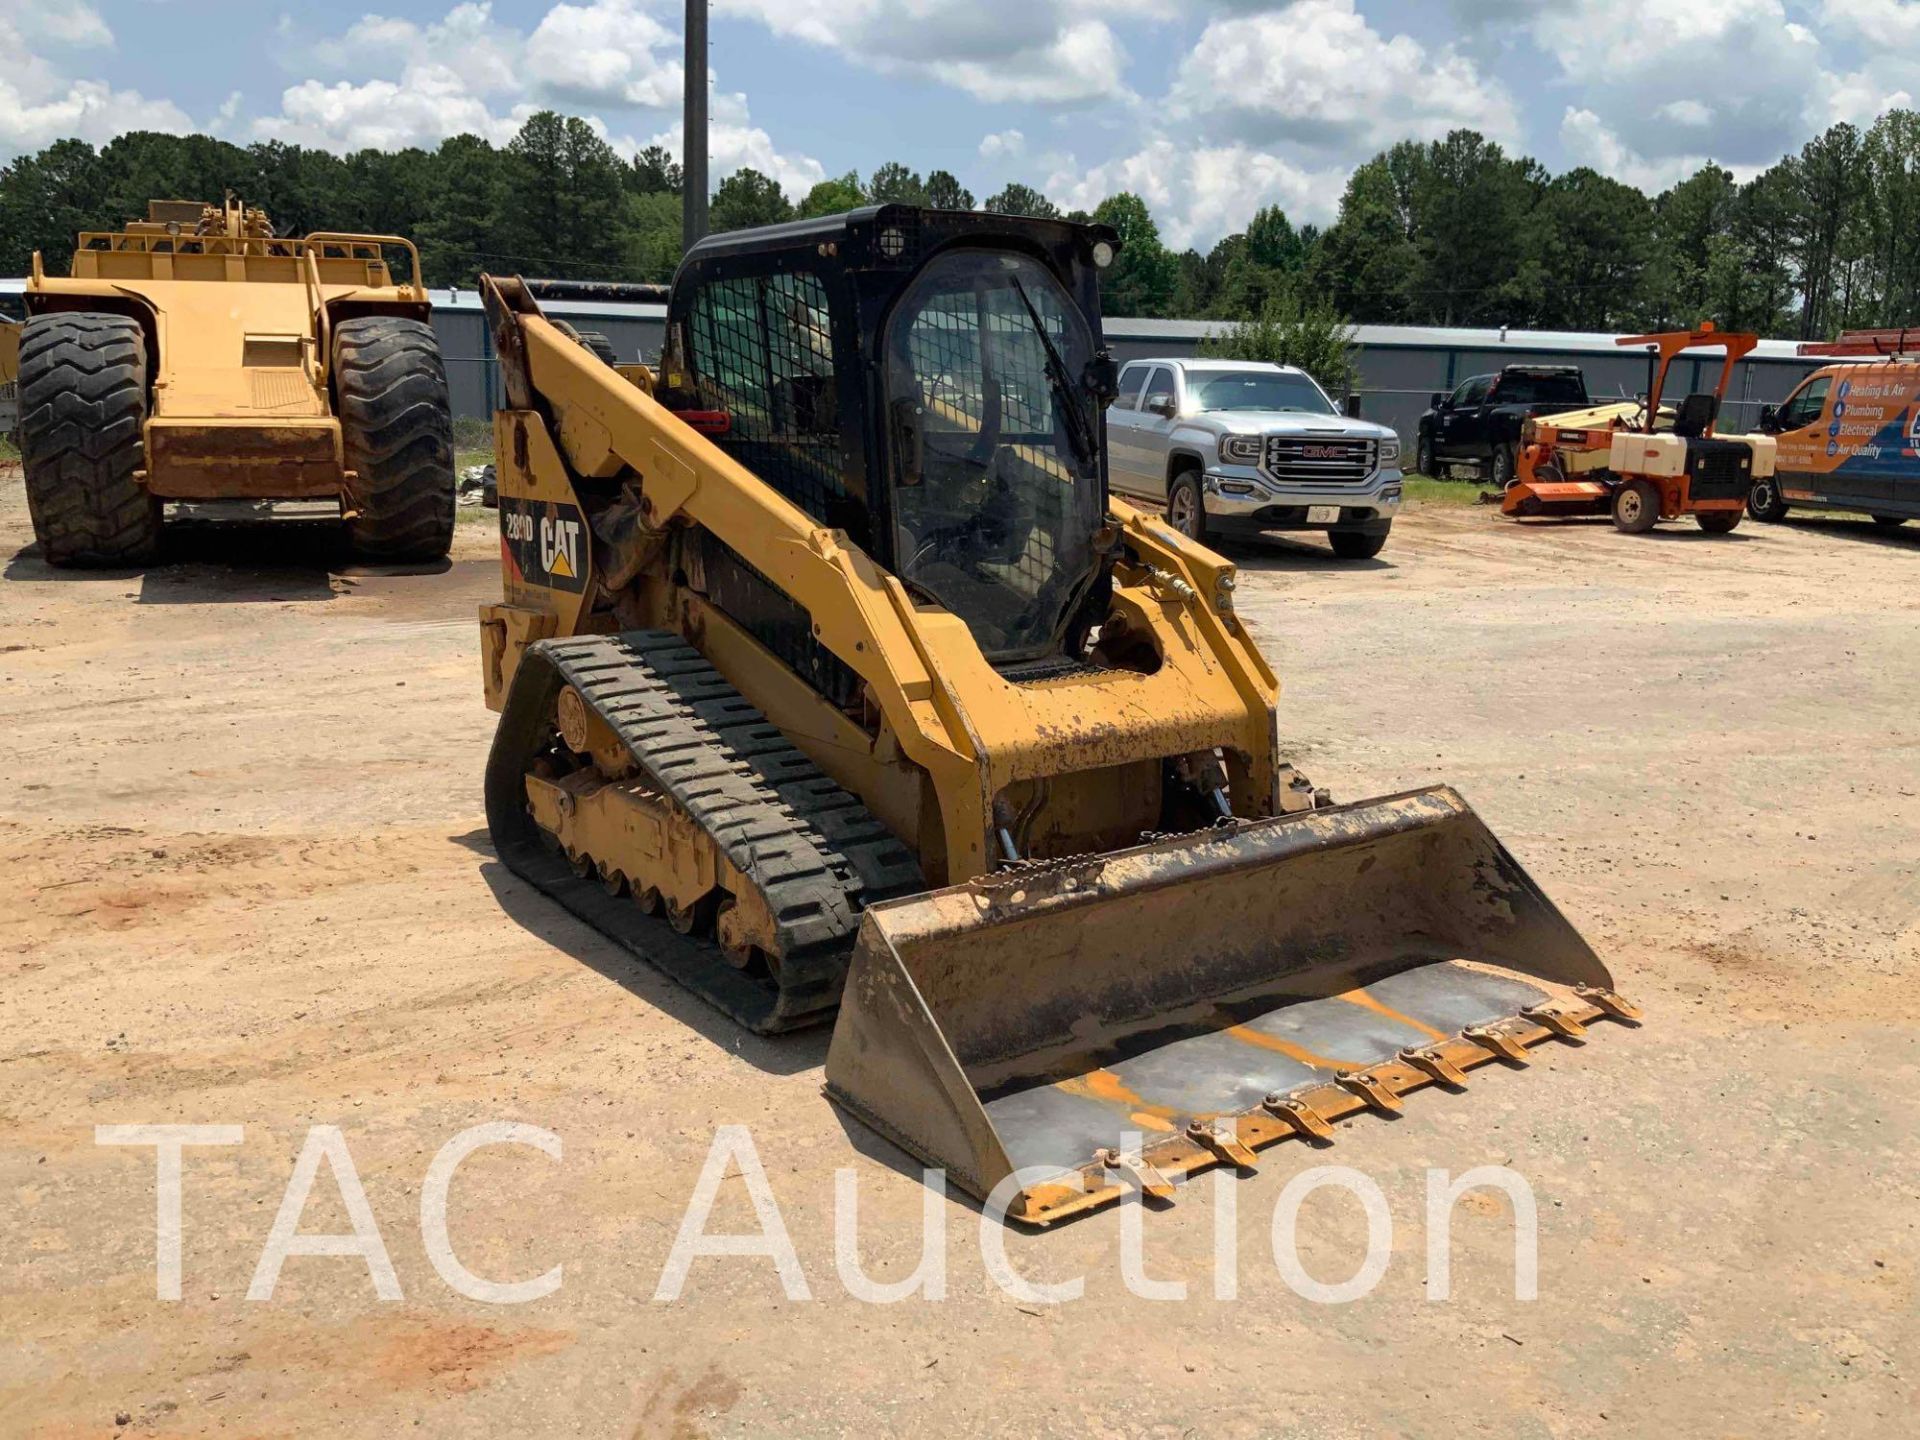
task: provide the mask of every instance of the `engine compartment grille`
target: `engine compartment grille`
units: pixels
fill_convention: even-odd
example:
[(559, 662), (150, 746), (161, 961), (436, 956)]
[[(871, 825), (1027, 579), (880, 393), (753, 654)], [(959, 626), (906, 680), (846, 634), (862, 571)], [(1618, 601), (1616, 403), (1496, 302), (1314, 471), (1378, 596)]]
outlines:
[(1745, 500), (1752, 485), (1751, 452), (1746, 445), (1732, 441), (1696, 440), (1688, 443), (1687, 465), (1690, 478), (1690, 496), (1696, 500)]
[(1361, 484), (1371, 477), (1377, 467), (1377, 440), (1340, 437), (1269, 436), (1265, 444), (1263, 469), (1277, 482), (1293, 484)]

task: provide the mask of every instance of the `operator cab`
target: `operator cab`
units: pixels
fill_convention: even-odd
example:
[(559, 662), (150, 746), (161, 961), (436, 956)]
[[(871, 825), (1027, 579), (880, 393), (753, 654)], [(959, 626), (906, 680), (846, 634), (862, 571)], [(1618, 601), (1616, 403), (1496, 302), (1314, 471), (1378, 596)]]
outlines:
[[(841, 530), (918, 595), (963, 619), (990, 660), (1006, 665), (1073, 652), (1105, 607), (1107, 499), (1103, 414), (1116, 389), (1116, 369), (1100, 330), (1097, 272), (1117, 251), (1118, 237), (1108, 228), (1019, 217), (881, 206), (824, 218), (708, 237), (689, 252), (673, 284), (662, 380), (671, 406), (726, 415), (713, 440), (819, 523)], [(723, 574), (736, 590), (757, 589), (751, 609), (779, 609), (769, 586)], [(808, 634), (803, 614), (762, 628)]]

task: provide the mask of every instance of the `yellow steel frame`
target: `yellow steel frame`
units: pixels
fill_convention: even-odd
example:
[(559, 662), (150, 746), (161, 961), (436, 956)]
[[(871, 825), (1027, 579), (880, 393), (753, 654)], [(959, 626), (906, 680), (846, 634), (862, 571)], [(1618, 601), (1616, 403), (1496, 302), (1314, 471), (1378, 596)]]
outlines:
[[(629, 470), (640, 476), (641, 518), (655, 530), (690, 521), (712, 532), (809, 612), (818, 641), (860, 676), (882, 720), (864, 764), (821, 764), (875, 808), (903, 820), (899, 797), (884, 806), (874, 794), (876, 773), (895, 755), (925, 775), (937, 812), (936, 834), (921, 833), (923, 865), (936, 844), (950, 883), (989, 873), (998, 857), (989, 842), (995, 798), (1014, 785), (1222, 747), (1229, 755), (1237, 813), (1273, 815), (1279, 804), (1275, 749), (1276, 678), (1231, 611), (1234, 566), (1152, 518), (1115, 502), (1110, 519), (1143, 562), (1116, 575), (1115, 611), (1148, 636), (1161, 657), (1153, 674), (1111, 669), (1043, 684), (1015, 685), (990, 666), (962, 620), (918, 599), (838, 530), (820, 525), (715, 445), (536, 313), (516, 316), (537, 411), (504, 412), (496, 419), (501, 497), (573, 495), (573, 479), (608, 479)], [(507, 604), (483, 609), (490, 700), (497, 704), (524, 644), (545, 633), (573, 635), (587, 623), (586, 599), (510, 582)], [(708, 654), (730, 681), (783, 728), (808, 709), (775, 674), (779, 663), (737, 635)], [(844, 726), (829, 741), (816, 734), (809, 753), (848, 744)], [(686, 609), (675, 603), (671, 619), (684, 626)]]

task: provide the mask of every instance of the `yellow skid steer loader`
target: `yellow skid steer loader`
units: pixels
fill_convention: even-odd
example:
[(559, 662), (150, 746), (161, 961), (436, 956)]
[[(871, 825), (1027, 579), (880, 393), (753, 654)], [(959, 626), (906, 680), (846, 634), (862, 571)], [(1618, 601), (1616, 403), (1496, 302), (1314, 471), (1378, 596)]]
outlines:
[(1475, 1065), (1525, 1062), (1529, 1046), (1632, 1014), (1600, 961), (1457, 794), (1444, 788), (1339, 806), (1277, 757), (1275, 678), (1234, 612), (1234, 566), (1108, 495), (1103, 420), (1117, 370), (1099, 330), (1098, 276), (1119, 242), (1102, 226), (889, 206), (703, 240), (674, 278), (661, 371), (614, 370), (542, 313), (522, 281), (482, 278), (508, 404), (495, 417), (505, 598), (481, 610), (485, 694), (501, 716), (486, 776), (489, 827), (504, 862), (591, 924), (751, 1028), (769, 1033), (839, 1016), (825, 1072), (830, 1096), (980, 1198), (999, 1191), (1015, 1220), (1042, 1224), (1212, 1164), (1252, 1165), (1259, 1147), (1293, 1136), (1319, 1141), (1359, 1109), (1396, 1113), (1410, 1090), (1463, 1086)]

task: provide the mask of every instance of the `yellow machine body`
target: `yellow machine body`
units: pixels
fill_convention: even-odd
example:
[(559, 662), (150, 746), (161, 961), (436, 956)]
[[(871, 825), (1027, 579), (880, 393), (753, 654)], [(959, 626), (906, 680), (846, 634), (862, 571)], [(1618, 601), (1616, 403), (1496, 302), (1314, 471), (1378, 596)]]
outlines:
[[(391, 315), (424, 320), (431, 309), (413, 243), (400, 237), (319, 233), (300, 238), (275, 237), (264, 214), (230, 198), (223, 207), (176, 201), (152, 201), (147, 218), (116, 232), (82, 232), (66, 278), (50, 275), (36, 252), (25, 295), (30, 315), (76, 311), (127, 316), (138, 322), (147, 342), (151, 400), (144, 423), (144, 486), (166, 500), (351, 498), (352, 476), (330, 390), (331, 328), (350, 316)], [(397, 284), (383, 256), (388, 245), (408, 253), (412, 274)]]
[[(914, 600), (898, 580), (755, 478), (742, 465), (540, 316), (521, 319), (531, 380), (547, 412), (496, 412), (497, 472), (504, 524), (525, 524), (531, 542), (590, 567), (586, 511), (573, 492), (571, 474), (644, 473), (635, 552), (668, 526), (693, 524), (715, 532), (812, 615), (821, 641), (866, 682), (879, 715), (870, 735), (795, 680), (695, 589), (647, 568), (627, 578), (618, 624), (687, 633), (826, 772), (862, 798), (924, 857), (940, 857), (928, 877), (955, 884), (992, 872), (999, 858), (991, 844), (994, 801), (1031, 802), (1036, 785), (1052, 789), (1031, 812), (1027, 834), (1051, 842), (1022, 849), (1069, 855), (1089, 831), (1150, 829), (1158, 809), (1126, 805), (1128, 767), (1149, 765), (1153, 788), (1161, 758), (1213, 747), (1229, 750), (1236, 796), (1254, 816), (1275, 814), (1283, 802), (1273, 731), (1278, 682), (1241, 625), (1200, 596), (1231, 596), (1233, 564), (1177, 534), (1164, 521), (1114, 502), (1114, 520), (1144, 561), (1116, 587), (1114, 614), (1154, 643), (1161, 660), (1155, 674), (1113, 669), (1050, 684), (1015, 685), (988, 665), (965, 625), (943, 609)], [(581, 632), (592, 586), (557, 591), (528, 578), (507, 554), (506, 600), (482, 611), (487, 700), (498, 710), (526, 643)]]
[[(1632, 1019), (1603, 964), (1459, 796), (1444, 787), (1338, 806), (1280, 758), (1277, 679), (1234, 610), (1235, 566), (1152, 517), (1107, 500), (1094, 539), (1109, 586), (1076, 662), (1038, 673), (992, 662), (975, 628), (835, 527), (806, 512), (727, 446), (745, 420), (773, 414), (789, 434), (811, 414), (780, 388), (697, 384), (673, 339), (660, 375), (612, 370), (542, 314), (519, 282), (482, 279), (508, 402), (495, 419), (504, 597), (480, 610), (484, 693), (502, 717), (488, 769), (488, 817), (503, 860), (576, 913), (755, 1029), (774, 1031), (840, 1012), (825, 1072), (827, 1094), (872, 1127), (1022, 1222), (1044, 1224), (1213, 1164), (1252, 1167), (1261, 1148), (1288, 1137), (1324, 1143), (1340, 1119), (1430, 1085), (1457, 1090), (1482, 1063), (1523, 1064), (1533, 1044), (1580, 1037), (1595, 1018)], [(870, 816), (899, 862), (831, 918), (832, 964), (770, 963), (780, 1000), (756, 1000), (748, 977), (792, 912), (744, 887), (758, 856), (712, 793), (767, 775), (813, 777), (777, 788), (788, 823), (830, 791), (832, 822), (812, 826), (823, 847)], [(837, 704), (723, 603), (718, 546), (802, 612), (813, 641), (858, 679)], [(787, 284), (781, 254), (897, 257), (887, 238), (954, 221), (887, 206), (846, 219), (719, 241)], [(947, 399), (907, 407), (917, 426), (1013, 404), (1015, 369), (971, 391), (962, 373), (972, 338), (934, 368)], [(1061, 476), (1031, 428), (992, 463), (1042, 487)], [(669, 335), (701, 311), (698, 253), (676, 284)], [(968, 226), (1021, 225), (1066, 250), (1077, 226), (968, 216)], [(1197, 819), (1174, 800), (1196, 793), (1220, 808)], [(963, 232), (955, 244), (1003, 244), (1000, 233)]]

